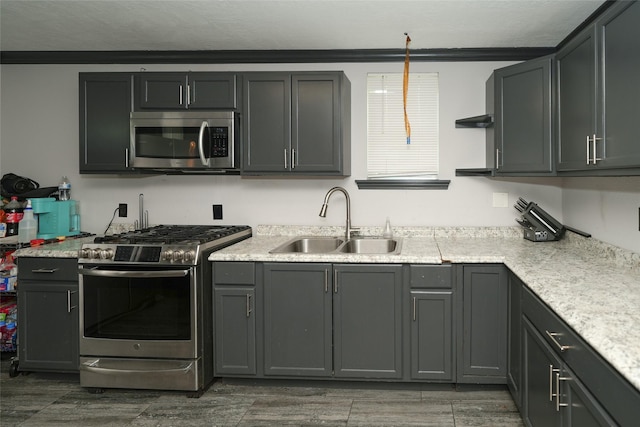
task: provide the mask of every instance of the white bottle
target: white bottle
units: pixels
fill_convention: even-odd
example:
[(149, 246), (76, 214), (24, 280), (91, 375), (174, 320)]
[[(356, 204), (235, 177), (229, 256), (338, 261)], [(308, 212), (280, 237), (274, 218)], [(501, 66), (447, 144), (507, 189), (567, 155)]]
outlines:
[(393, 233), (390, 222), (390, 220), (387, 216), (386, 221), (383, 233), (383, 238), (389, 239), (393, 238)]
[(58, 186), (59, 200), (62, 201), (70, 200), (71, 198), (70, 193), (71, 189), (71, 185), (69, 180), (68, 180), (67, 176), (63, 176), (60, 181)]
[(24, 210), (24, 215), (22, 219), (19, 224), (18, 237), (18, 243), (28, 243), (32, 240), (36, 239), (38, 226), (37, 220), (34, 215), (31, 203), (31, 200), (27, 200), (27, 205)]

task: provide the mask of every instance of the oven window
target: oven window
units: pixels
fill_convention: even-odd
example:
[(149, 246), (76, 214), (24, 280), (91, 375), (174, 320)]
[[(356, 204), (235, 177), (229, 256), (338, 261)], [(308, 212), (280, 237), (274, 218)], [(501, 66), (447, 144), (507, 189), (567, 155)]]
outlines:
[[(198, 147), (199, 127), (135, 127), (135, 148), (137, 157), (176, 159), (197, 159), (199, 156)], [(204, 137), (205, 143), (203, 148), (205, 157), (211, 157), (211, 137), (207, 127)]]
[(192, 297), (189, 276), (178, 278), (138, 278), (102, 277), (83, 275), (84, 337), (116, 339), (147, 340), (189, 340), (191, 336), (191, 305)]

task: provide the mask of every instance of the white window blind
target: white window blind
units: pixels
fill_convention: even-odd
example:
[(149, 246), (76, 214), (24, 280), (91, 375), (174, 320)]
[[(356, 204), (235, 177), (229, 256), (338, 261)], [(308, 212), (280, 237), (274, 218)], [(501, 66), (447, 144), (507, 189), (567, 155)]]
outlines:
[(403, 96), (403, 73), (374, 74), (370, 72), (367, 79), (367, 158), (368, 178), (430, 178), (437, 179), (439, 164), (439, 80), (438, 73), (410, 73), (407, 101), (407, 113), (411, 128), (410, 144), (407, 143), (404, 121)]

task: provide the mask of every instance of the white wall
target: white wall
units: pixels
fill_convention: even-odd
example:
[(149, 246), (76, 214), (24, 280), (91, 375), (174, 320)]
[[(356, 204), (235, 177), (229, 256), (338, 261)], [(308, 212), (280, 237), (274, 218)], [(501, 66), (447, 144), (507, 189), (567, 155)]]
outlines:
[[(357, 190), (354, 179), (366, 179), (366, 72), (402, 72), (402, 63), (184, 65), (0, 65), (1, 84), (0, 173), (12, 172), (35, 179), (43, 186), (56, 185), (61, 175), (68, 175), (72, 183), (72, 197), (80, 202), (83, 230), (101, 234), (119, 203), (129, 203), (129, 218), (116, 218), (116, 222), (131, 222), (138, 217), (138, 195), (143, 192), (151, 223), (193, 223), (284, 224), (339, 225), (344, 223), (344, 203), (339, 194), (333, 197), (326, 220), (317, 216), (325, 193), (333, 185), (342, 185), (351, 193), (353, 225), (382, 225), (388, 215), (394, 225), (514, 225), (517, 212), (511, 207), (519, 196), (535, 201), (562, 221), (564, 208), (570, 212), (573, 226), (592, 232), (593, 217), (584, 223), (574, 220), (574, 211), (563, 200), (562, 180), (557, 178), (490, 179), (479, 177), (455, 177), (455, 168), (484, 167), (484, 131), (480, 129), (455, 129), (455, 119), (484, 113), (485, 83), (492, 70), (508, 64), (499, 62), (447, 63), (411, 63), (411, 71), (436, 71), (440, 73), (441, 95), (440, 135), (441, 143), (440, 178), (451, 180), (450, 190)], [(342, 179), (289, 179), (206, 176), (139, 176), (78, 175), (78, 71), (137, 71), (142, 67), (149, 71), (175, 70), (344, 70), (352, 84), (352, 176)], [(493, 192), (509, 193), (509, 207), (492, 208)], [(615, 224), (597, 235), (602, 239), (615, 244), (624, 232), (612, 233), (610, 229), (619, 226)], [(213, 203), (224, 205), (224, 221), (212, 221)], [(640, 247), (627, 244), (622, 245), (640, 251)]]

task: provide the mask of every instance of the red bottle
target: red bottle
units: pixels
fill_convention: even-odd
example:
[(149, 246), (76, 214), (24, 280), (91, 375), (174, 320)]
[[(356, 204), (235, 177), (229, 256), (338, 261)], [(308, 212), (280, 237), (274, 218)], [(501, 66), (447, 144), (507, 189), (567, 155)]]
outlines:
[(3, 207), (4, 212), (5, 210), (7, 228), (6, 232), (6, 236), (18, 235), (19, 222), (23, 219), (23, 209), (22, 204), (18, 202), (17, 196), (12, 196), (11, 200), (8, 204)]

